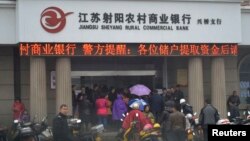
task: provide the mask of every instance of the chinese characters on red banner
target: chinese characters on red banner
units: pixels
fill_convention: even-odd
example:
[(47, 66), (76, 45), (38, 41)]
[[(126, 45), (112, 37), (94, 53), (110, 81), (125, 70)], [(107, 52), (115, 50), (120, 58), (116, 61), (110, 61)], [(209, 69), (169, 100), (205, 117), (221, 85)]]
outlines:
[(177, 44), (157, 44), (159, 43), (151, 44), (135, 44), (101, 43), (45, 43), (20, 43), (19, 47), (20, 51), (20, 56), (238, 56), (238, 45), (236, 44)]

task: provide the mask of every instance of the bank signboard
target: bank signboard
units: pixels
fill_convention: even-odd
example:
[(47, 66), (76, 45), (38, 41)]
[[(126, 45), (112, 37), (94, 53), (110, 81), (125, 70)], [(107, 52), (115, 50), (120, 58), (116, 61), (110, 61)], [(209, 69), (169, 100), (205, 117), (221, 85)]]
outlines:
[(18, 28), (18, 42), (34, 42), (49, 43), (53, 42), (66, 43), (138, 43), (239, 43), (241, 40), (241, 20), (240, 3), (194, 2), (175, 2), (153, 1), (47, 1), (21, 0), (17, 2)]

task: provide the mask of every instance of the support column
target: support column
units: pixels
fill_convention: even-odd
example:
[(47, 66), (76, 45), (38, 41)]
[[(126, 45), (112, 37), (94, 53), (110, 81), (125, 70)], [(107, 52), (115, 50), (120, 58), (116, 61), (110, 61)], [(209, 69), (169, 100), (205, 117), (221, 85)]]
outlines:
[(14, 72), (14, 99), (16, 98), (20, 98), (21, 100), (21, 78), (20, 63), (20, 58), (19, 49), (18, 47), (14, 47), (13, 50), (13, 56)]
[(56, 110), (57, 112), (61, 104), (65, 104), (68, 105), (69, 109), (69, 114), (72, 114), (72, 98), (71, 81), (71, 62), (70, 58), (66, 57), (61, 57), (63, 58), (57, 58), (56, 65)]
[(46, 68), (45, 59), (41, 57), (31, 57), (30, 60), (30, 112), (31, 118), (35, 117), (36, 115), (36, 120), (40, 121), (43, 117), (47, 116), (47, 104), (46, 85)]
[(220, 57), (218, 57), (212, 59), (211, 68), (211, 73), (212, 79), (211, 77), (212, 97), (212, 103), (215, 108), (217, 108), (219, 113), (222, 118), (226, 118), (227, 117), (226, 106), (226, 94), (225, 77), (225, 69), (224, 58)]
[(163, 87), (168, 88), (168, 81), (167, 68), (167, 59), (165, 56), (163, 64)]
[(202, 58), (199, 57), (189, 58), (188, 69), (188, 96), (189, 104), (193, 106), (193, 110), (195, 113), (196, 111), (198, 115), (201, 109), (204, 105), (204, 98), (203, 81), (203, 75), (202, 62)]

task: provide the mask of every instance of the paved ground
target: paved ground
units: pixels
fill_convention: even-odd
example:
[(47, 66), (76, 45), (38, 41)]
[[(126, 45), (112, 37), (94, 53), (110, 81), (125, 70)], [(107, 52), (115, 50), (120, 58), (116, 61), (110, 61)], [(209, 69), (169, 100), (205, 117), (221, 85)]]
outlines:
[(102, 138), (103, 136), (102, 140), (103, 139), (102, 141), (115, 141), (115, 137), (117, 134), (117, 132), (105, 132), (104, 134), (103, 132)]
[[(117, 134), (117, 132), (111, 131), (109, 132), (105, 132), (101, 134), (101, 140), (96, 140), (99, 141), (116, 141), (115, 137)], [(80, 135), (82, 136), (80, 138), (76, 136), (74, 137), (74, 141), (84, 141), (83, 136), (85, 137), (88, 137), (89, 134), (86, 135), (88, 136), (84, 135)]]

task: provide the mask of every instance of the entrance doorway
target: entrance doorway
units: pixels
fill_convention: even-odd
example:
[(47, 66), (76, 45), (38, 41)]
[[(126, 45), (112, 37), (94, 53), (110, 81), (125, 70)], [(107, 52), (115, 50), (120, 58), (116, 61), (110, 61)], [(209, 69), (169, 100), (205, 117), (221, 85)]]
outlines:
[(108, 87), (122, 88), (126, 88), (138, 83), (143, 84), (147, 86), (152, 89), (156, 88), (155, 87), (155, 81), (156, 71), (154, 70), (141, 70), (139, 71), (72, 71), (71, 76), (72, 74), (72, 84), (76, 85), (85, 86), (92, 88), (96, 84), (101, 85), (105, 85)]
[(124, 88), (128, 87), (131, 85), (141, 83), (147, 86), (152, 89), (158, 88), (162, 88), (163, 81), (162, 70), (163, 62), (164, 58), (160, 57), (76, 57), (71, 59), (71, 68), (72, 84), (75, 84), (79, 86), (86, 86), (92, 88), (94, 84), (100, 84), (100, 85), (104, 84), (109, 87), (113, 87)]

